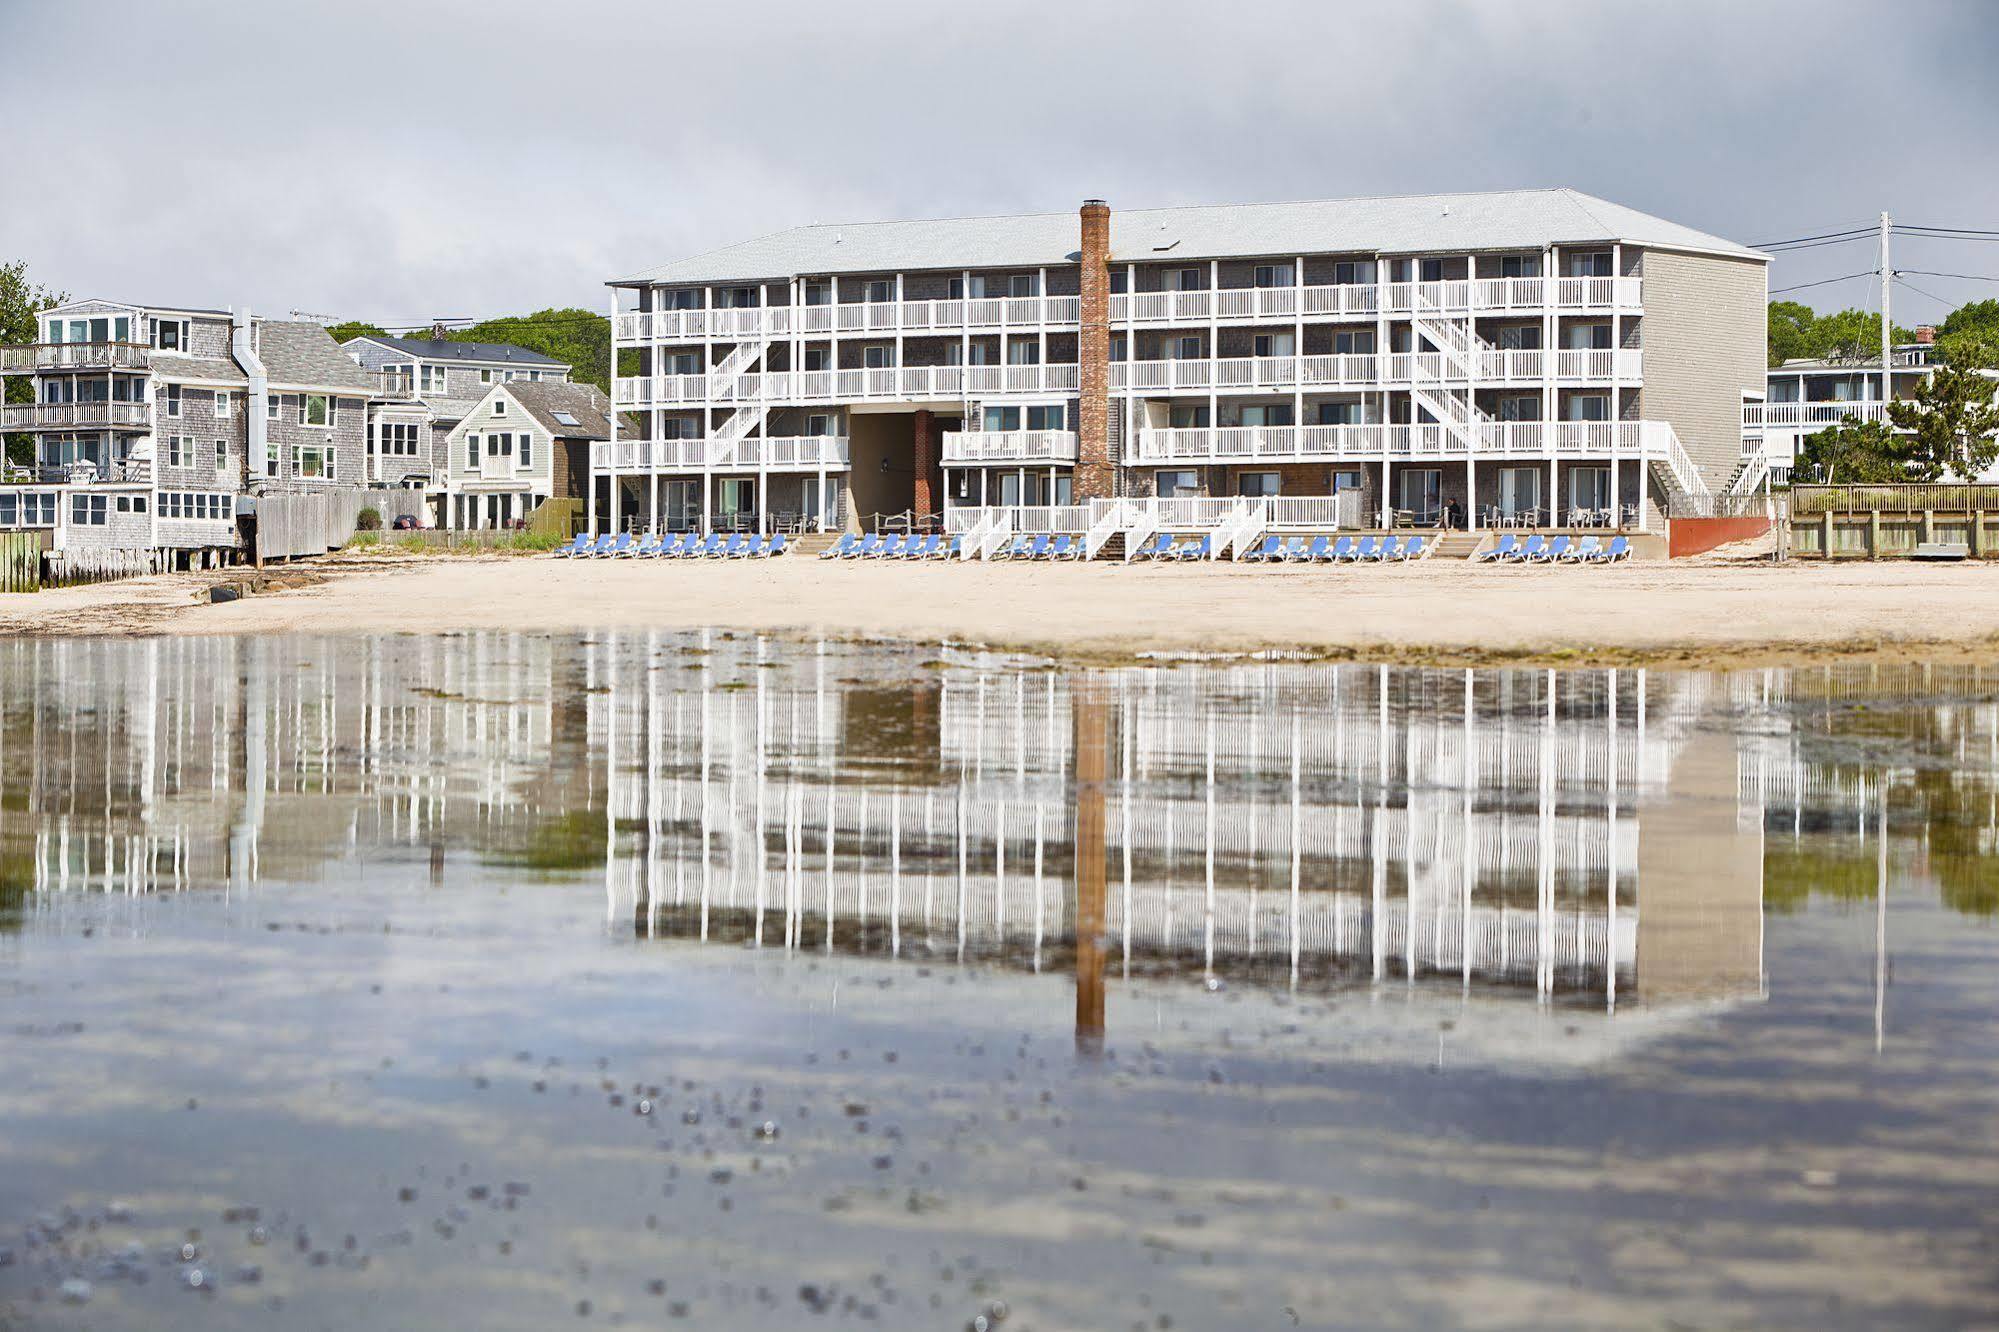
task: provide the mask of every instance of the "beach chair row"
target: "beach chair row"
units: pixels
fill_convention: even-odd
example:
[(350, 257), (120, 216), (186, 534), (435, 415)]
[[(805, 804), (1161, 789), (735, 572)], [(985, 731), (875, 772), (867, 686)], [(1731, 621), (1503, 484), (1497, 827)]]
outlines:
[(955, 558), (959, 554), (960, 540), (956, 535), (946, 539), (938, 534), (874, 534), (865, 536), (849, 533), (843, 535), (834, 545), (821, 552), (821, 559), (881, 559), (914, 560)]
[(1502, 535), (1497, 545), (1474, 556), (1477, 562), (1499, 564), (1606, 564), (1628, 559), (1631, 553), (1629, 539), (1621, 535), (1614, 537), (1606, 545), (1596, 535), (1573, 538), (1565, 534), (1548, 537), (1543, 534), (1532, 534), (1521, 540), (1508, 533)]
[(578, 535), (569, 545), (553, 552), (560, 558), (680, 558), (769, 558), (783, 555), (787, 549), (786, 537), (781, 533), (768, 538), (758, 534), (711, 534), (705, 538), (696, 532), (674, 535), (647, 534), (641, 537), (630, 533), (606, 534), (594, 540), (586, 535)]
[[(1330, 536), (1281, 538), (1273, 535), (1242, 557), (1243, 562), (1271, 565), (1399, 562), (1426, 558), (1434, 549), (1436, 539), (1417, 534), (1402, 538), (1394, 536)], [(1162, 533), (1133, 554), (1133, 560), (1206, 560), (1212, 550), (1209, 536), (1177, 539)]]

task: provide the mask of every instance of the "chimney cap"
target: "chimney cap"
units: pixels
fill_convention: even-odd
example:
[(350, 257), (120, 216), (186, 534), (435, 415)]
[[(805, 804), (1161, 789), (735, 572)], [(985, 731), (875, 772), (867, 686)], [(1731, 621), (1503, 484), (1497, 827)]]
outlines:
[(1108, 207), (1107, 201), (1100, 198), (1086, 198), (1081, 205), (1085, 208), (1096, 207)]

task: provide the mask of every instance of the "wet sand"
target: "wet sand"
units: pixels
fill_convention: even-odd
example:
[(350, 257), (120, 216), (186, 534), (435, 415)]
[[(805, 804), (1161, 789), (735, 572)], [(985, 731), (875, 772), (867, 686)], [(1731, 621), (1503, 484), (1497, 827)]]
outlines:
[(1999, 570), (1970, 565), (1768, 563), (1701, 559), (1592, 568), (1493, 569), (1465, 564), (1265, 570), (1253, 565), (861, 564), (810, 559), (692, 564), (509, 557), (391, 558), (331, 558), (299, 569), (319, 576), (311, 585), (209, 605), (207, 587), (229, 575), (174, 575), (0, 599), (0, 634), (128, 635), (138, 633), (436, 632), (504, 628), (548, 630), (716, 627), (785, 634), (982, 643), (1080, 657), (1278, 651), (1325, 657), (1444, 664), (1526, 661), (1732, 665), (1856, 656), (1892, 659), (1988, 656), (1999, 650)]

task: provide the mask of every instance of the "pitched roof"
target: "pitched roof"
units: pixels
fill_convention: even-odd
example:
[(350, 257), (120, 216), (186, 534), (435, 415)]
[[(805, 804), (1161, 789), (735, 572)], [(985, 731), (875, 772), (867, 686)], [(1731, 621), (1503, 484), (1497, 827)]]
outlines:
[[(1282, 203), (1255, 203), (1112, 211), (1111, 258), (1117, 262), (1338, 253), (1455, 252), (1538, 248), (1546, 244), (1620, 242), (1757, 259), (1766, 257), (1742, 245), (1577, 191), (1559, 188), (1474, 193), (1406, 195)], [(814, 225), (785, 230), (663, 265), (614, 282), (714, 282), (823, 274), (934, 269), (1032, 267), (1073, 263), (1077, 260), (1078, 217), (1071, 212), (1026, 215)]]
[[(542, 381), (532, 382), (516, 380), (496, 387), (496, 391), (508, 394), (526, 410), (535, 422), (557, 439), (577, 439), (600, 440), (610, 438), (610, 401), (604, 392), (593, 385)], [(557, 412), (567, 416), (576, 424), (569, 424), (558, 418)]]
[(197, 380), (247, 383), (247, 376), (233, 359), (200, 357), (169, 352), (153, 351), (151, 355), (151, 364), (154, 371), (169, 380)]
[(482, 363), (486, 362), (569, 369), (568, 364), (530, 350), (510, 344), (368, 335), (368, 340), (429, 360)]
[(317, 388), (342, 388), (370, 394), (377, 387), (373, 376), (344, 353), (323, 326), (313, 322), (256, 320), (254, 351), (263, 364), (270, 383)]

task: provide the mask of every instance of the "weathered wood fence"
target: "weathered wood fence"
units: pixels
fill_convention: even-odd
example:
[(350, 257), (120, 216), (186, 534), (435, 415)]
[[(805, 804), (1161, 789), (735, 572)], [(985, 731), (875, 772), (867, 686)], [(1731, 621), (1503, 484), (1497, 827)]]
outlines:
[(0, 533), (0, 593), (19, 593), (37, 591), (41, 584), (41, 537), (33, 532)]
[(402, 516), (420, 517), (426, 511), (424, 494), (413, 490), (386, 489), (382, 490), (332, 490), (261, 496), (257, 502), (256, 555), (258, 561), (323, 554), (343, 546), (355, 533), (361, 511), (371, 508), (377, 511), (385, 528)]
[(1912, 484), (1908, 485), (1798, 486), (1791, 489), (1790, 553), (1805, 558), (1902, 558), (1914, 556), (1920, 545), (1961, 546), (1971, 557), (1999, 557), (1999, 486), (1968, 484)]

